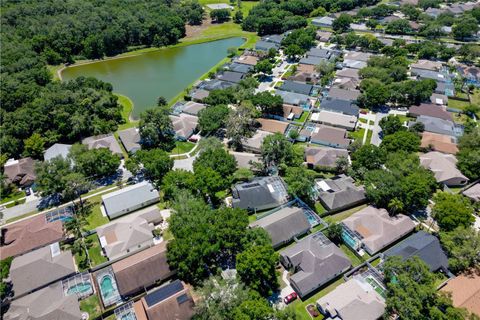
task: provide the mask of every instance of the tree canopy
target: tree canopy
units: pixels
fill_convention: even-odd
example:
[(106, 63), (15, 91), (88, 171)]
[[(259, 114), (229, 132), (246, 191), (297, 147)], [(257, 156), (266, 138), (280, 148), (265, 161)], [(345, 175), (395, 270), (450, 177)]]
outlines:
[(480, 178), (480, 127), (476, 127), (471, 132), (464, 135), (459, 139), (459, 151), (456, 156), (458, 160), (457, 166), (469, 179), (474, 180)]
[(469, 227), (474, 223), (475, 219), (473, 215), (474, 210), (468, 198), (460, 194), (453, 194), (446, 192), (440, 192), (435, 195), (433, 200), (435, 203), (432, 210), (432, 215), (442, 231), (452, 231), (459, 227)]
[(480, 251), (480, 232), (471, 227), (466, 228), (462, 227), (459, 227), (451, 231), (445, 232), (439, 232), (441, 243), (448, 255), (449, 259), (449, 269), (456, 273), (461, 272), (473, 267), (478, 267), (480, 264), (480, 255), (478, 254)]
[(143, 148), (159, 148), (170, 151), (174, 146), (174, 133), (172, 123), (169, 117), (169, 109), (166, 107), (154, 107), (156, 108), (149, 109), (141, 113), (139, 125), (140, 142)]

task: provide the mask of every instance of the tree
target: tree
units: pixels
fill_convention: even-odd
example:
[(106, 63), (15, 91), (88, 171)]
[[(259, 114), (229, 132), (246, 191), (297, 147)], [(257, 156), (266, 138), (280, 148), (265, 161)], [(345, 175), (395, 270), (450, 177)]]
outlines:
[(233, 320), (248, 320), (267, 319), (271, 319), (273, 314), (274, 314), (274, 310), (270, 307), (267, 301), (263, 299), (254, 299), (248, 300), (243, 302), (233, 310)]
[(168, 103), (167, 99), (163, 96), (159, 96), (157, 99), (157, 106), (160, 107), (166, 106)]
[(272, 72), (273, 66), (268, 59), (264, 59), (262, 60), (261, 60), (256, 64), (254, 68), (255, 72), (264, 74), (265, 75), (270, 75)]
[(335, 172), (338, 174), (343, 174), (347, 172), (349, 168), (350, 164), (347, 156), (339, 156), (335, 161)]
[(36, 159), (40, 159), (44, 157), (43, 156), (45, 141), (40, 134), (36, 133), (34, 133), (28, 138), (24, 140), (24, 151), (23, 153), (24, 157), (31, 157)]
[(82, 173), (85, 176), (91, 178), (100, 178), (113, 175), (116, 173), (120, 165), (120, 158), (117, 154), (113, 154), (108, 148), (93, 149), (89, 150), (87, 146), (82, 144), (74, 144), (69, 152), (69, 159), (71, 159), (74, 166), (75, 171)]
[(203, 134), (207, 134), (212, 133), (216, 131), (220, 128), (224, 126), (227, 119), (230, 111), (228, 107), (224, 105), (217, 105), (215, 106), (211, 106), (200, 111), (199, 116), (199, 127)]
[(385, 32), (389, 34), (398, 34), (402, 35), (411, 33), (412, 31), (408, 20), (402, 19), (398, 19), (400, 20), (395, 20), (388, 23), (386, 27)]
[(226, 123), (227, 134), (226, 135), (228, 139), (230, 139), (232, 145), (236, 148), (241, 147), (243, 139), (248, 138), (252, 136), (255, 130), (253, 125), (254, 121), (254, 117), (257, 112), (254, 107), (243, 104), (237, 107), (234, 111), (230, 113)]
[(176, 169), (168, 172), (162, 179), (162, 185), (161, 189), (163, 192), (165, 200), (173, 200), (176, 194), (181, 190), (188, 190), (193, 191), (195, 183), (195, 177), (193, 173), (189, 171)]
[(346, 31), (350, 29), (350, 25), (353, 21), (353, 19), (350, 15), (346, 14), (341, 14), (338, 18), (333, 21), (332, 27), (335, 32), (340, 33), (346, 32)]
[(283, 101), (282, 97), (277, 95), (272, 95), (269, 91), (264, 91), (256, 94), (252, 97), (251, 101), (255, 107), (259, 108), (263, 114), (277, 115), (283, 113)]
[(153, 149), (151, 150), (140, 150), (135, 153), (135, 159), (143, 165), (143, 169), (145, 173), (146, 177), (154, 181), (158, 185), (160, 184), (163, 178), (173, 167), (173, 160), (168, 153), (162, 150), (158, 149)]
[(295, 59), (296, 57), (301, 55), (304, 54), (304, 50), (301, 48), (296, 44), (290, 44), (289, 46), (285, 48), (284, 53), (290, 59)]
[(209, 168), (218, 173), (222, 178), (224, 182), (223, 184), (226, 188), (230, 184), (231, 180), (231, 175), (236, 171), (237, 167), (237, 163), (234, 156), (227, 152), (223, 147), (217, 148), (211, 148), (202, 150), (199, 156), (194, 160), (193, 164), (193, 168), (195, 173), (201, 168)]
[(52, 159), (42, 163), (38, 162), (35, 168), (36, 176), (36, 184), (39, 191), (42, 197), (60, 194), (65, 190), (65, 182), (64, 177), (68, 175), (72, 172), (70, 161), (61, 157), (56, 157)]
[(385, 85), (379, 80), (374, 78), (362, 80), (361, 85), (360, 83), (361, 94), (358, 99), (359, 104), (365, 108), (372, 109), (383, 106), (387, 103), (390, 95), (390, 92), (386, 85)]
[(234, 22), (238, 24), (240, 24), (243, 20), (243, 14), (241, 10), (238, 10), (235, 14), (234, 18)]
[(139, 133), (141, 138), (140, 142), (144, 148), (160, 148), (166, 150), (171, 150), (174, 146), (174, 133), (172, 123), (169, 117), (169, 109), (165, 107), (157, 107), (152, 109), (149, 109), (141, 113), (139, 124)]
[(380, 169), (382, 165), (386, 159), (386, 154), (384, 150), (374, 145), (364, 145), (359, 148), (354, 152), (353, 152), (351, 156), (352, 160), (352, 168), (355, 170), (362, 168), (369, 170)]
[(285, 165), (291, 163), (293, 156), (293, 146), (291, 142), (283, 135), (279, 133), (275, 133), (275, 134), (267, 136), (263, 141), (261, 147), (261, 154), (265, 169), (267, 169), (272, 166), (278, 166), (283, 164)]
[(467, 16), (465, 16), (461, 19), (457, 20), (457, 22), (453, 25), (452, 30), (453, 37), (458, 40), (464, 40), (471, 37), (477, 33), (479, 28), (478, 26), (478, 22), (475, 18)]
[(78, 197), (80, 203), (81, 209), (84, 209), (84, 205), (81, 196), (81, 194), (88, 191), (92, 186), (92, 185), (88, 179), (80, 173), (72, 172), (62, 177), (64, 188), (62, 195), (63, 199), (72, 200)]
[(288, 186), (288, 192), (293, 195), (298, 197), (307, 203), (312, 204), (314, 196), (313, 192), (315, 173), (305, 167), (302, 166), (298, 167), (287, 167), (285, 174), (285, 181)]
[(480, 127), (476, 127), (469, 133), (463, 135), (459, 140), (459, 151), (456, 156), (458, 160), (457, 166), (465, 176), (466, 175), (469, 179), (474, 180), (480, 178)]
[(478, 254), (480, 251), (480, 232), (471, 227), (466, 228), (462, 227), (460, 227), (448, 232), (440, 231), (440, 236), (441, 244), (448, 254), (449, 260), (449, 269), (456, 273), (462, 272), (470, 268), (480, 266), (480, 255)]
[(335, 65), (333, 62), (325, 61), (327, 60), (322, 60), (319, 64), (315, 66), (315, 70), (322, 76), (330, 74), (335, 70)]
[(420, 144), (420, 137), (416, 134), (412, 132), (408, 131), (398, 131), (394, 133), (386, 136), (385, 136), (382, 142), (380, 147), (387, 152), (405, 151), (410, 153), (418, 151)]
[(230, 10), (228, 9), (215, 9), (210, 12), (210, 16), (212, 20), (218, 23), (222, 23), (227, 21), (230, 20)]
[(254, 174), (251, 169), (247, 168), (239, 168), (234, 172), (233, 177), (234, 182), (239, 182), (239, 181), (243, 182), (250, 181), (254, 178)]
[(435, 195), (434, 200), (435, 204), (432, 210), (432, 215), (442, 231), (451, 231), (459, 227), (464, 227), (466, 228), (474, 224), (475, 219), (473, 215), (474, 210), (470, 203), (470, 200), (462, 195), (458, 194), (452, 194), (445, 192), (440, 192)]
[(333, 242), (338, 245), (342, 242), (342, 231), (343, 229), (340, 223), (334, 222), (328, 224), (328, 226), (323, 232), (327, 238), (328, 238)]
[(265, 245), (259, 246), (253, 245), (237, 255), (236, 264), (237, 273), (240, 278), (246, 285), (248, 287), (258, 292), (263, 296), (266, 297), (272, 294), (279, 286), (277, 278), (276, 265), (279, 259), (279, 255), (273, 250), (272, 246)]
[(379, 123), (380, 126), (384, 135), (388, 135), (393, 134), (398, 131), (405, 130), (407, 129), (404, 127), (402, 122), (398, 116), (392, 115), (388, 115), (388, 116), (381, 119)]

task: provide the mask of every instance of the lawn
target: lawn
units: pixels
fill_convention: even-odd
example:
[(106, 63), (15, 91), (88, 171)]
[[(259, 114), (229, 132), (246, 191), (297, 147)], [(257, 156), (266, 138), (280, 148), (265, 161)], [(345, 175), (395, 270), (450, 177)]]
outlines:
[(348, 133), (349, 138), (356, 140), (364, 141), (363, 140), (364, 135), (365, 133), (365, 129), (363, 128), (361, 128), (353, 132), (348, 132)]
[(321, 215), (327, 212), (327, 211), (322, 205), (320, 202), (316, 202), (315, 205), (315, 210), (318, 215), (323, 216)]
[(185, 141), (176, 141), (176, 145), (174, 149), (169, 153), (172, 155), (176, 155), (185, 153), (189, 152), (194, 148), (195, 144), (191, 142)]
[(296, 119), (295, 122), (302, 123), (304, 123), (307, 119), (309, 115), (309, 112), (304, 111), (299, 119)]
[[(341, 277), (326, 287), (322, 289), (315, 294), (311, 296), (307, 299), (303, 301), (299, 299), (290, 304), (289, 308), (293, 308), (298, 317), (299, 320), (310, 320), (312, 319), (308, 313), (305, 308), (309, 304), (314, 304), (315, 306), (317, 300), (322, 297), (334, 290), (337, 287), (344, 282), (343, 278)], [(314, 318), (320, 320), (325, 318), (321, 314), (318, 318)]]
[(473, 104), (480, 105), (480, 89), (475, 89), (473, 93), (473, 94), (470, 95), (470, 102)]
[(89, 314), (89, 319), (94, 319), (100, 316), (102, 313), (100, 306), (100, 301), (97, 295), (95, 294), (85, 299), (80, 301), (80, 310)]
[(87, 223), (87, 227), (86, 225), (87, 230), (91, 230), (96, 228), (97, 227), (105, 224), (109, 222), (109, 220), (107, 217), (103, 216), (100, 208), (101, 206), (101, 195), (100, 195), (92, 197), (88, 199), (88, 201), (92, 206), (92, 210), (90, 214), (86, 217)]
[(367, 119), (363, 118), (359, 118), (358, 120), (362, 123), (366, 123), (365, 124), (367, 123)]
[(462, 110), (467, 106), (469, 105), (469, 102), (465, 101), (457, 100), (450, 98), (449, 97), (448, 103), (448, 107), (450, 108), (459, 109), (457, 110)]
[(368, 205), (364, 204), (339, 213), (332, 215), (327, 218), (328, 221), (338, 222), (343, 220), (349, 217), (356, 212), (360, 211), (362, 209), (366, 208), (367, 206)]
[(119, 130), (123, 130), (129, 128), (130, 128), (138, 124), (138, 121), (131, 121), (130, 116), (132, 111), (134, 107), (134, 104), (132, 100), (128, 97), (124, 95), (118, 94), (117, 93), (114, 95), (118, 97), (118, 102), (122, 107), (121, 115), (125, 122), (124, 124), (119, 125)]
[(366, 145), (370, 144), (373, 133), (373, 131), (372, 130), (368, 130), (367, 134), (366, 143), (364, 144), (368, 144)]
[(2, 204), (11, 201), (17, 200), (26, 196), (25, 192), (17, 189), (17, 190), (14, 191), (7, 196), (2, 198), (0, 202), (0, 204)]
[(347, 245), (341, 243), (340, 248), (350, 260), (353, 266), (355, 267), (363, 263), (364, 261), (364, 260), (358, 257)]
[(26, 202), (26, 199), (24, 198), (22, 199), (16, 200), (13, 202), (5, 205), (6, 208), (10, 208), (20, 204), (22, 204)]
[[(92, 244), (92, 246), (88, 251), (90, 259), (91, 264), (91, 268), (92, 267), (96, 266), (107, 261), (107, 258), (102, 255), (101, 252), (101, 247), (98, 238), (96, 234), (91, 235), (85, 238), (89, 240), (90, 240)], [(78, 253), (74, 255), (76, 263), (76, 264), (79, 268), (80, 272), (88, 269), (88, 267), (82, 267), (82, 265), (85, 265), (86, 256), (82, 254), (83, 255), (79, 255)]]

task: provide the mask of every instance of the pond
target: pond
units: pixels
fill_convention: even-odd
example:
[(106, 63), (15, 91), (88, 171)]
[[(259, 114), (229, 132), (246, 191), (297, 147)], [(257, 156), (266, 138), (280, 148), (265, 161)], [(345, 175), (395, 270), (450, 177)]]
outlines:
[(231, 47), (240, 47), (245, 39), (237, 37), (222, 40), (180, 47), (167, 48), (138, 55), (115, 59), (105, 60), (82, 65), (67, 67), (61, 72), (62, 80), (70, 80), (80, 76), (92, 76), (112, 84), (115, 92), (128, 96), (134, 103), (133, 117), (137, 117), (144, 110), (156, 105), (156, 101), (159, 96), (163, 96), (169, 101), (227, 56), (227, 49)]

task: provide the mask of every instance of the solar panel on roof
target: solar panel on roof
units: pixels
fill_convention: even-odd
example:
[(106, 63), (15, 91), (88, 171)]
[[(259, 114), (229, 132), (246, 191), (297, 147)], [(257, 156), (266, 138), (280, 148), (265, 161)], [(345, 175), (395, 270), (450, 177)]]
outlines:
[(178, 297), (177, 296), (177, 300), (178, 304), (181, 304), (189, 301), (189, 298), (187, 294), (184, 294), (182, 295)]
[(158, 303), (179, 292), (184, 289), (183, 285), (180, 280), (175, 280), (175, 281), (158, 289), (158, 290), (154, 291), (146, 296), (145, 297), (145, 302), (147, 303), (148, 307), (150, 307)]

